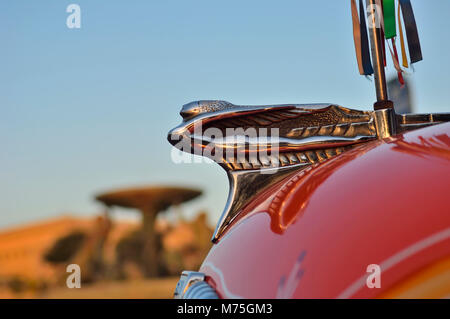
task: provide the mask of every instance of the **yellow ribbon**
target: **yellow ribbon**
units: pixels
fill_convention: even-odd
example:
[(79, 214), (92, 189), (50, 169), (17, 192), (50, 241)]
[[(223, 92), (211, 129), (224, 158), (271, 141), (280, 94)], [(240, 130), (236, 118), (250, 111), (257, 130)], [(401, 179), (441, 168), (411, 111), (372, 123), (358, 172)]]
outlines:
[(402, 63), (403, 67), (408, 68), (408, 63), (405, 46), (403, 33), (402, 26), (401, 18), (400, 13), (401, 9), (400, 8), (400, 1), (398, 4), (398, 19), (399, 27), (400, 39), (402, 58)]

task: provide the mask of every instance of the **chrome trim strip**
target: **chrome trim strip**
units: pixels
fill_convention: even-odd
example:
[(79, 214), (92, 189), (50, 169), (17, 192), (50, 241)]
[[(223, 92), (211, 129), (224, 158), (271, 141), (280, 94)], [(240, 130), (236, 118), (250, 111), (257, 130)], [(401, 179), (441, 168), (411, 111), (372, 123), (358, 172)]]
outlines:
[(219, 298), (217, 294), (213, 288), (205, 281), (205, 274), (200, 272), (188, 271), (183, 271), (175, 289), (174, 295), (174, 299), (217, 299)]

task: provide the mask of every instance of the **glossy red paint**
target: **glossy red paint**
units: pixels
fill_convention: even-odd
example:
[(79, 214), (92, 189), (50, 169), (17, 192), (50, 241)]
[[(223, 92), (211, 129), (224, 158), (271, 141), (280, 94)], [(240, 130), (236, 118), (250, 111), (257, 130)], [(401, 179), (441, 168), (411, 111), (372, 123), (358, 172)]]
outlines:
[[(386, 140), (367, 143), (307, 170), (295, 173), (256, 198), (252, 204), (244, 209), (234, 224), (212, 248), (200, 270), (208, 275), (208, 280), (217, 290), (221, 297), (272, 298), (374, 298), (400, 280), (429, 264), (450, 254), (450, 122), (414, 131)], [(370, 289), (366, 286), (367, 268), (371, 264), (381, 265), (381, 288)]]

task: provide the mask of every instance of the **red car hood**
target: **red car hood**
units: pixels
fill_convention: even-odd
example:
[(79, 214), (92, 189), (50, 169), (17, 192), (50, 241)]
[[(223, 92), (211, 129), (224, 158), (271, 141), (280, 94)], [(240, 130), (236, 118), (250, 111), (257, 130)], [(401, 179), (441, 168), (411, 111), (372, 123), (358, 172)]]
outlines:
[[(388, 139), (367, 143), (311, 168), (294, 173), (258, 197), (240, 213), (234, 224), (212, 248), (199, 271), (206, 273), (208, 282), (215, 287), (222, 298), (368, 298), (377, 297), (400, 280), (435, 261), (450, 255), (450, 122), (414, 131)], [(381, 267), (381, 289), (371, 289), (366, 286), (367, 266), (374, 263)]]

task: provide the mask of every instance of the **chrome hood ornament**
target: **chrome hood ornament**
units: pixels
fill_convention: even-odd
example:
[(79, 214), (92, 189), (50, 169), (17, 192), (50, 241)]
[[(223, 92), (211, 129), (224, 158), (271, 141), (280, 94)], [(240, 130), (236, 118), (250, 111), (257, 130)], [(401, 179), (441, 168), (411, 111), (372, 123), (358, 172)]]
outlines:
[(291, 172), (325, 160), (339, 154), (356, 144), (378, 138), (378, 131), (385, 129), (374, 119), (373, 112), (353, 110), (332, 104), (319, 104), (309, 105), (295, 104), (256, 106), (239, 106), (223, 101), (196, 101), (183, 106), (180, 113), (184, 121), (169, 132), (168, 141), (182, 151), (209, 157), (223, 167), (227, 172), (230, 184), (230, 191), (227, 204), (213, 236), (215, 242), (226, 228), (253, 196), (262, 191)]
[(425, 115), (396, 115), (392, 109), (384, 109), (373, 111), (359, 111), (332, 104), (295, 104), (248, 106), (241, 106), (218, 100), (216, 101), (197, 101), (184, 105), (180, 113), (183, 118), (183, 122), (168, 133), (168, 141), (177, 148), (185, 152), (208, 157), (216, 162), (226, 170), (229, 179), (230, 189), (226, 206), (216, 227), (212, 240), (215, 243), (239, 213), (255, 196), (294, 171), (305, 168), (333, 157), (361, 143), (376, 139), (389, 137), (395, 133), (437, 123), (449, 119), (448, 114)]
[[(252, 151), (251, 146), (259, 151), (272, 151), (273, 135), (274, 130), (278, 134), (275, 147), (285, 152), (294, 152), (314, 148), (330, 148), (349, 145), (376, 137), (375, 124), (369, 112), (352, 110), (335, 105), (329, 104), (304, 105), (296, 104), (257, 106), (239, 106), (223, 101), (197, 101), (184, 105), (180, 113), (184, 121), (178, 126), (170, 131), (168, 139), (173, 145), (185, 147), (189, 145), (194, 152), (198, 151), (205, 156), (205, 150), (212, 148), (224, 155), (227, 153), (233, 155), (243, 149), (248, 153)], [(247, 161), (240, 163), (225, 157), (219, 158), (217, 154), (211, 154), (216, 161), (233, 170), (272, 167), (271, 158), (267, 158), (268, 162), (264, 161), (251, 163)], [(291, 164), (287, 154), (279, 158), (282, 166)], [(261, 142), (263, 137), (267, 137), (267, 142)], [(181, 138), (183, 143), (179, 144)]]

